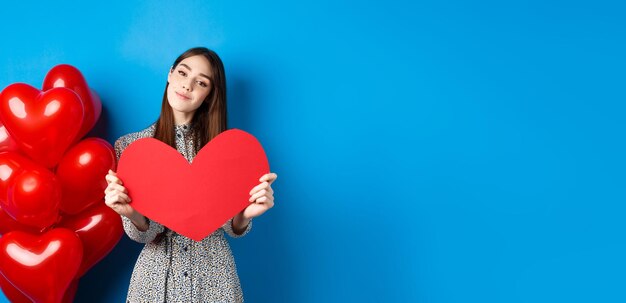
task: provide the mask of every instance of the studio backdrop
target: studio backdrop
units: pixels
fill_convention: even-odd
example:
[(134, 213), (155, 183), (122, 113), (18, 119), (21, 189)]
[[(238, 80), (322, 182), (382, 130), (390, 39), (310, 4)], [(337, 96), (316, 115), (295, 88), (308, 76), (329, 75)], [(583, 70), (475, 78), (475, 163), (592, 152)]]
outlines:
[[(169, 68), (176, 56), (192, 46), (204, 46), (216, 51), (224, 61), (227, 78), (229, 127), (242, 129), (256, 136), (265, 148), (272, 172), (276, 172), (275, 207), (256, 220), (250, 233), (241, 239), (230, 239), (246, 302), (625, 302), (625, 160), (626, 6), (621, 1), (329, 1), (196, 1), (4, 2), (0, 9), (0, 88), (20, 81), (40, 88), (47, 70), (63, 62), (77, 67), (102, 100), (103, 112), (92, 133), (113, 143), (119, 136), (144, 129), (157, 119)], [(124, 236), (115, 249), (80, 280), (75, 302), (124, 302), (133, 266), (142, 246)], [(171, 201), (184, 207), (186, 201)]]

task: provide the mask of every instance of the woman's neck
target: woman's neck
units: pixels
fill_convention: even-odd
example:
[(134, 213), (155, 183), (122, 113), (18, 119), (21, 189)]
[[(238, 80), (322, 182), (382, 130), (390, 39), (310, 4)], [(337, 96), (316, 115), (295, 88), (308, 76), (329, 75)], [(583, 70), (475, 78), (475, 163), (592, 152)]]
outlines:
[(174, 121), (175, 125), (183, 125), (190, 124), (193, 118), (195, 112), (187, 113), (173, 111)]

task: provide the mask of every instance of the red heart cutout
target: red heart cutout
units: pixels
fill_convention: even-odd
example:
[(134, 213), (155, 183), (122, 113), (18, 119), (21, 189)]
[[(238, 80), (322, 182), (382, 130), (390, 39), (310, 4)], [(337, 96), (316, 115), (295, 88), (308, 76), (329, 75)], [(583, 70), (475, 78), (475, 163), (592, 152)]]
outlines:
[(10, 283), (35, 302), (61, 302), (68, 288), (72, 282), (79, 268), (83, 253), (82, 245), (77, 235), (72, 231), (58, 227), (41, 235), (35, 235), (19, 231), (15, 231), (5, 234), (0, 239), (0, 272)]
[(227, 221), (249, 205), (250, 190), (260, 183), (258, 178), (269, 172), (269, 164), (262, 146), (254, 136), (238, 129), (231, 129), (221, 133), (204, 146), (198, 153), (191, 164), (177, 151), (168, 145), (154, 138), (140, 139), (129, 145), (123, 153), (118, 164), (118, 175), (128, 190), (134, 208), (149, 218), (166, 226), (176, 232), (197, 241), (201, 240), (219, 228)]
[(74, 216), (65, 216), (58, 226), (73, 230), (79, 237), (83, 245), (83, 259), (78, 273), (76, 277), (81, 277), (92, 267), (111, 251), (121, 238), (123, 231), (123, 227), (121, 217), (110, 208), (103, 203), (101, 203), (82, 212), (78, 215)]
[(80, 129), (83, 119), (83, 105), (78, 95), (70, 89), (59, 87), (43, 92), (29, 85), (21, 83), (16, 83), (8, 86), (0, 93), (0, 118), (9, 133), (18, 144), (21, 150), (32, 159), (48, 168), (54, 167), (59, 161), (66, 150), (73, 142)]
[(45, 91), (55, 87), (65, 87), (77, 93), (81, 100), (84, 108), (84, 118), (78, 134), (75, 138), (80, 139), (90, 131), (97, 121), (101, 113), (102, 105), (100, 99), (96, 93), (88, 87), (86, 80), (80, 71), (73, 66), (66, 64), (61, 64), (52, 68), (46, 75), (44, 79), (42, 90)]

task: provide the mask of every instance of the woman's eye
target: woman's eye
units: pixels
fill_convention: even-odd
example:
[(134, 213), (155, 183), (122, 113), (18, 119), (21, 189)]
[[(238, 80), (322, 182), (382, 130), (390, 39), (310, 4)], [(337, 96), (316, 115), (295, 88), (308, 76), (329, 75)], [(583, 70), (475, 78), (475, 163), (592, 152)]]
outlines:
[(198, 84), (202, 87), (207, 87), (207, 84), (201, 81), (198, 81)]
[(186, 76), (186, 73), (184, 71), (180, 70), (178, 71), (179, 75), (184, 76)]

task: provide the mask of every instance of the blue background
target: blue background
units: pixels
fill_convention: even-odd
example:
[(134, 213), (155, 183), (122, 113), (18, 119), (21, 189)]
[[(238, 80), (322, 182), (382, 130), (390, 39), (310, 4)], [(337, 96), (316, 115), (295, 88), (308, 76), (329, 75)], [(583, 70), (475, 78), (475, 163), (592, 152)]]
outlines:
[[(275, 184), (276, 207), (256, 220), (252, 233), (241, 239), (230, 239), (247, 302), (625, 302), (625, 152), (626, 6), (619, 1), (392, 1), (316, 1), (171, 1), (68, 3), (8, 2), (0, 9), (0, 88), (19, 81), (40, 87), (46, 72), (56, 64), (68, 63), (78, 67), (103, 100), (104, 111), (98, 129), (110, 143), (123, 134), (143, 129), (157, 118), (168, 69), (177, 55), (192, 46), (206, 46), (217, 51), (226, 65), (230, 126), (252, 132), (263, 144), (278, 178)], [(141, 246), (124, 237), (115, 250), (81, 280), (76, 302), (123, 302), (131, 273)]]

